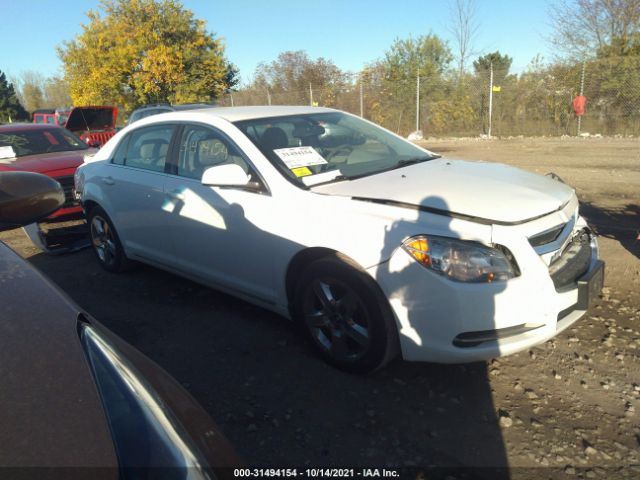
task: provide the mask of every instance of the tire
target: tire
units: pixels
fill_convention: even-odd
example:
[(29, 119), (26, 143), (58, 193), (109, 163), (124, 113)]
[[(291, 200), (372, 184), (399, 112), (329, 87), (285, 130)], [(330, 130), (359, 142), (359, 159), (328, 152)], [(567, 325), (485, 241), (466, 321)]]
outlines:
[(325, 361), (339, 369), (353, 373), (368, 373), (388, 363), (398, 353), (398, 333), (392, 312), (387, 300), (377, 284), (369, 275), (347, 259), (336, 254), (315, 261), (310, 264), (299, 280), (294, 299), (294, 317)]
[(96, 206), (89, 211), (87, 217), (87, 221), (89, 228), (89, 234), (93, 249), (99, 262), (104, 269), (110, 272), (117, 273), (127, 270), (133, 265), (133, 262), (127, 258), (112, 221), (101, 207)]

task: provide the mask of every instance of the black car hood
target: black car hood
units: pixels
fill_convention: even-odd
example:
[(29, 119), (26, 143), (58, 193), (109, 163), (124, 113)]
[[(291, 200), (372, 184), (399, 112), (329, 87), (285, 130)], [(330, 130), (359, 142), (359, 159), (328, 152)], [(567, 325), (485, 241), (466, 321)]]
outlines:
[(75, 132), (80, 131), (89, 131), (109, 130), (115, 128), (117, 117), (117, 108), (108, 106), (93, 106), (91, 107), (75, 107), (71, 112), (65, 126), (68, 130)]

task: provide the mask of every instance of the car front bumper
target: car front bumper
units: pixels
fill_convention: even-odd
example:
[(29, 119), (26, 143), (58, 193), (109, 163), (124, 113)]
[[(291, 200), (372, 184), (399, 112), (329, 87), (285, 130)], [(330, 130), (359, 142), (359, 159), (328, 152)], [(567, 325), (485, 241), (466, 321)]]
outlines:
[(556, 290), (547, 267), (535, 253), (522, 263), (522, 275), (505, 282), (478, 284), (455, 282), (426, 269), (415, 261), (401, 249), (397, 250), (388, 261), (369, 269), (369, 273), (375, 278), (388, 298), (396, 319), (403, 359), (411, 361), (428, 361), (440, 363), (463, 363), (484, 360), (516, 353), (547, 341), (569, 327), (585, 314), (589, 305), (602, 289), (604, 274), (604, 263), (598, 259), (597, 245), (594, 238), (591, 244), (591, 261), (588, 269), (572, 286)]

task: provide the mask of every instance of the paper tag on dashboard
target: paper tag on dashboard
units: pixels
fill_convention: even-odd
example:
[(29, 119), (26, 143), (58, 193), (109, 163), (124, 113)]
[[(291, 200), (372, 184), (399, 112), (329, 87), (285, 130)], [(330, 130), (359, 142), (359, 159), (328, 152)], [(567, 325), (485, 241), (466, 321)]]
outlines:
[(312, 166), (315, 165), (326, 164), (327, 162), (312, 146), (302, 146), (300, 147), (285, 148), (279, 149), (275, 149), (274, 152), (285, 164), (290, 169)]
[(0, 146), (0, 159), (14, 159), (16, 156), (15, 152), (12, 146)]

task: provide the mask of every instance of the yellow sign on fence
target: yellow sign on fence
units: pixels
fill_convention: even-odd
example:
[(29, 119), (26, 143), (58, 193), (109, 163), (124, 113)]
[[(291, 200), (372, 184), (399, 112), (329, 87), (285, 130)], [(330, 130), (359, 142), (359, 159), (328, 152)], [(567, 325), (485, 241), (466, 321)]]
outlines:
[(495, 92), (501, 92), (501, 86), (494, 85), (492, 88), (492, 91)]

